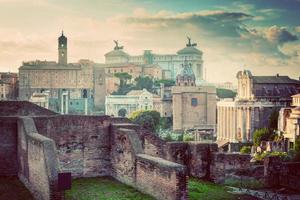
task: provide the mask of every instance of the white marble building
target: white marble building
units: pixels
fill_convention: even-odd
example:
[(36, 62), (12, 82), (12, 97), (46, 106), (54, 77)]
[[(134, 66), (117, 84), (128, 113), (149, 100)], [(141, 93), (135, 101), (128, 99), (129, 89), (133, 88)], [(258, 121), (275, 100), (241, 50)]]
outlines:
[(132, 112), (139, 110), (153, 110), (153, 94), (149, 92), (145, 89), (141, 90), (133, 90), (128, 93), (125, 95), (112, 95), (106, 96), (105, 101), (105, 108), (106, 115), (121, 116), (122, 116), (122, 112), (125, 113), (125, 116), (128, 117), (130, 116)]
[(274, 76), (253, 76), (250, 71), (245, 70), (237, 73), (238, 84), (237, 95), (236, 99), (224, 99), (217, 103), (217, 139), (221, 144), (225, 144), (227, 142), (235, 142), (239, 141), (244, 142), (251, 142), (253, 138), (253, 132), (257, 129), (264, 127), (267, 127), (270, 114), (276, 109), (289, 105), (292, 101), (291, 96), (299, 92), (300, 81), (291, 79), (287, 76), (279, 76), (278, 74)]
[(124, 63), (141, 64), (156, 64), (160, 66), (163, 70), (171, 72), (171, 78), (175, 80), (176, 76), (180, 73), (182, 64), (186, 59), (191, 65), (196, 77), (196, 83), (200, 83), (203, 78), (203, 68), (202, 51), (196, 48), (197, 44), (195, 43), (191, 43), (191, 39), (189, 37), (187, 42), (186, 47), (178, 51), (174, 54), (156, 54), (149, 50), (144, 50), (144, 55), (138, 55), (134, 56), (130, 55), (123, 50), (123, 45), (122, 47), (118, 46), (117, 40), (116, 45), (113, 51), (108, 52), (105, 56), (105, 62), (107, 65), (112, 64)]

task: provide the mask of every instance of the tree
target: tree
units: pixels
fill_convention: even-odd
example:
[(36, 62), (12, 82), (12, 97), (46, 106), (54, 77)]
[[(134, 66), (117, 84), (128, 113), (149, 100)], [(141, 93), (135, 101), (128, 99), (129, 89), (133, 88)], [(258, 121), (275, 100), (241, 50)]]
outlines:
[(156, 80), (154, 83), (155, 86), (159, 87), (161, 83), (164, 84), (165, 87), (170, 87), (175, 85), (175, 81), (170, 79), (163, 79), (159, 80)]
[(126, 72), (122, 72), (120, 73), (115, 73), (114, 76), (120, 79), (120, 87), (122, 87), (127, 84), (127, 81), (132, 79), (132, 76)]
[(269, 136), (270, 138), (270, 133), (268, 129), (267, 128), (263, 128), (261, 129), (257, 129), (254, 133), (253, 137), (253, 141), (255, 146), (259, 146), (261, 142), (261, 141), (268, 140)]
[(146, 89), (149, 91), (152, 91), (153, 87), (153, 81), (150, 77), (146, 76), (145, 77), (141, 76), (138, 77), (134, 80), (136, 81), (135, 88), (139, 90)]
[(123, 73), (115, 73), (114, 76), (118, 78), (119, 78), (120, 82), (120, 83), (119, 87), (117, 91), (112, 93), (112, 94), (117, 95), (123, 95), (130, 91), (131, 89), (132, 91), (132, 84), (128, 84), (128, 80), (131, 80), (132, 78), (133, 77), (129, 74), (125, 72), (121, 72)]
[(236, 96), (236, 92), (233, 91), (228, 89), (218, 88), (216, 89), (217, 95), (219, 98), (234, 98)]
[(131, 114), (130, 118), (133, 122), (138, 124), (142, 126), (144, 128), (153, 132), (155, 132), (157, 128), (159, 125), (160, 117), (160, 113), (156, 111), (150, 110), (152, 111), (147, 111), (139, 110), (141, 111), (136, 111)]
[(251, 147), (249, 146), (243, 146), (240, 150), (241, 153), (243, 154), (247, 154), (251, 153)]

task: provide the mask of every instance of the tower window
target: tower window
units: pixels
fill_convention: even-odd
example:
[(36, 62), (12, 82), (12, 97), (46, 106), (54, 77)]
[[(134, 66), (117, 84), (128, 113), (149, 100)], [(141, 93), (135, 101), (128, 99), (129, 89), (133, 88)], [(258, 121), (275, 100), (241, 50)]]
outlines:
[(198, 104), (197, 98), (192, 98), (191, 101), (191, 105), (193, 106), (197, 106)]

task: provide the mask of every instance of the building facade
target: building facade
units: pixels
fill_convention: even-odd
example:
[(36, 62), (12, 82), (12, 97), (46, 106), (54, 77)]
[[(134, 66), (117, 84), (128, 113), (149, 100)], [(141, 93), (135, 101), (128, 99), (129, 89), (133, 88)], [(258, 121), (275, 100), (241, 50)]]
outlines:
[(181, 72), (177, 75), (176, 80), (176, 86), (172, 86), (172, 93), (173, 115), (173, 130), (178, 131), (189, 129), (215, 129), (216, 119), (216, 89), (214, 86), (206, 85), (196, 86), (196, 78), (192, 68), (192, 65), (186, 60), (182, 66)]
[(3, 100), (16, 100), (18, 97), (18, 75), (17, 73), (5, 72), (1, 72), (0, 75), (0, 99)]
[(251, 142), (253, 138), (253, 132), (257, 129), (267, 127), (269, 118), (272, 112), (276, 112), (280, 108), (290, 105), (292, 101), (291, 96), (300, 90), (300, 81), (291, 79), (289, 77), (276, 75), (277, 76), (253, 76), (250, 71), (246, 70), (237, 73), (238, 84), (237, 97), (234, 99), (225, 99), (217, 103), (217, 140), (221, 142)]
[(141, 110), (153, 110), (153, 94), (149, 92), (145, 89), (141, 90), (133, 90), (129, 92), (125, 95), (110, 95), (106, 96), (105, 103), (105, 109), (106, 115), (125, 117), (129, 117), (134, 111)]
[(122, 63), (141, 64), (141, 65), (148, 64), (152, 64), (160, 66), (163, 74), (163, 76), (169, 77), (174, 80), (181, 70), (181, 65), (186, 59), (190, 63), (193, 70), (195, 74), (197, 84), (203, 80), (203, 68), (202, 51), (196, 48), (197, 44), (195, 43), (191, 43), (191, 39), (189, 37), (187, 42), (186, 47), (180, 50), (175, 54), (156, 54), (149, 50), (144, 51), (143, 55), (132, 56), (125, 52), (124, 53), (123, 47), (118, 46), (117, 40), (116, 45), (113, 51), (108, 52), (105, 56), (105, 64), (118, 64)]
[(64, 114), (89, 114), (93, 108), (94, 88), (94, 73), (93, 75), (94, 62), (87, 60), (81, 60), (77, 63), (67, 63), (67, 38), (62, 34), (58, 39), (58, 63), (54, 61), (39, 61), (39, 60), (27, 62), (23, 62), (23, 64), (19, 69), (19, 98), (22, 100), (29, 100), (34, 93), (42, 93), (47, 90), (49, 96), (49, 109)]
[(279, 113), (278, 124), (278, 131), (282, 132), (283, 134), (284, 138), (288, 139), (289, 143), (289, 148), (294, 148), (296, 139), (300, 139), (300, 93), (292, 96), (293, 100), (291, 107), (286, 107), (281, 109)]

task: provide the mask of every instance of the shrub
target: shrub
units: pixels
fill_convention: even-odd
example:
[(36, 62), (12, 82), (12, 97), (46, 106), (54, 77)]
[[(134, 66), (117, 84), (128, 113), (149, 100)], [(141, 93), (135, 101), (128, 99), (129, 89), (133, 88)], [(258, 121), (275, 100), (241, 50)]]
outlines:
[(190, 141), (194, 141), (194, 136), (189, 134), (184, 134), (183, 137), (183, 141), (187, 141), (185, 142)]
[(269, 138), (269, 130), (267, 128), (263, 128), (261, 129), (257, 129), (254, 133), (253, 137), (253, 141), (255, 146), (259, 146), (261, 142), (261, 141), (266, 140)]
[(240, 153), (247, 154), (251, 153), (251, 147), (249, 146), (244, 146), (240, 149)]
[(169, 141), (173, 141), (173, 139), (170, 133), (166, 133), (168, 134), (164, 137), (164, 140)]
[(136, 111), (131, 114), (130, 118), (133, 122), (138, 124), (142, 126), (144, 128), (149, 130), (153, 132), (155, 132), (159, 124), (160, 118), (160, 113), (156, 111), (150, 110), (152, 111), (147, 111), (139, 110), (141, 111)]
[(282, 160), (284, 161), (288, 161), (289, 159), (289, 157), (287, 153), (285, 152), (265, 152), (261, 154), (257, 154), (255, 157), (256, 160), (259, 161), (263, 161), (266, 157), (270, 156), (274, 156), (278, 157)]

